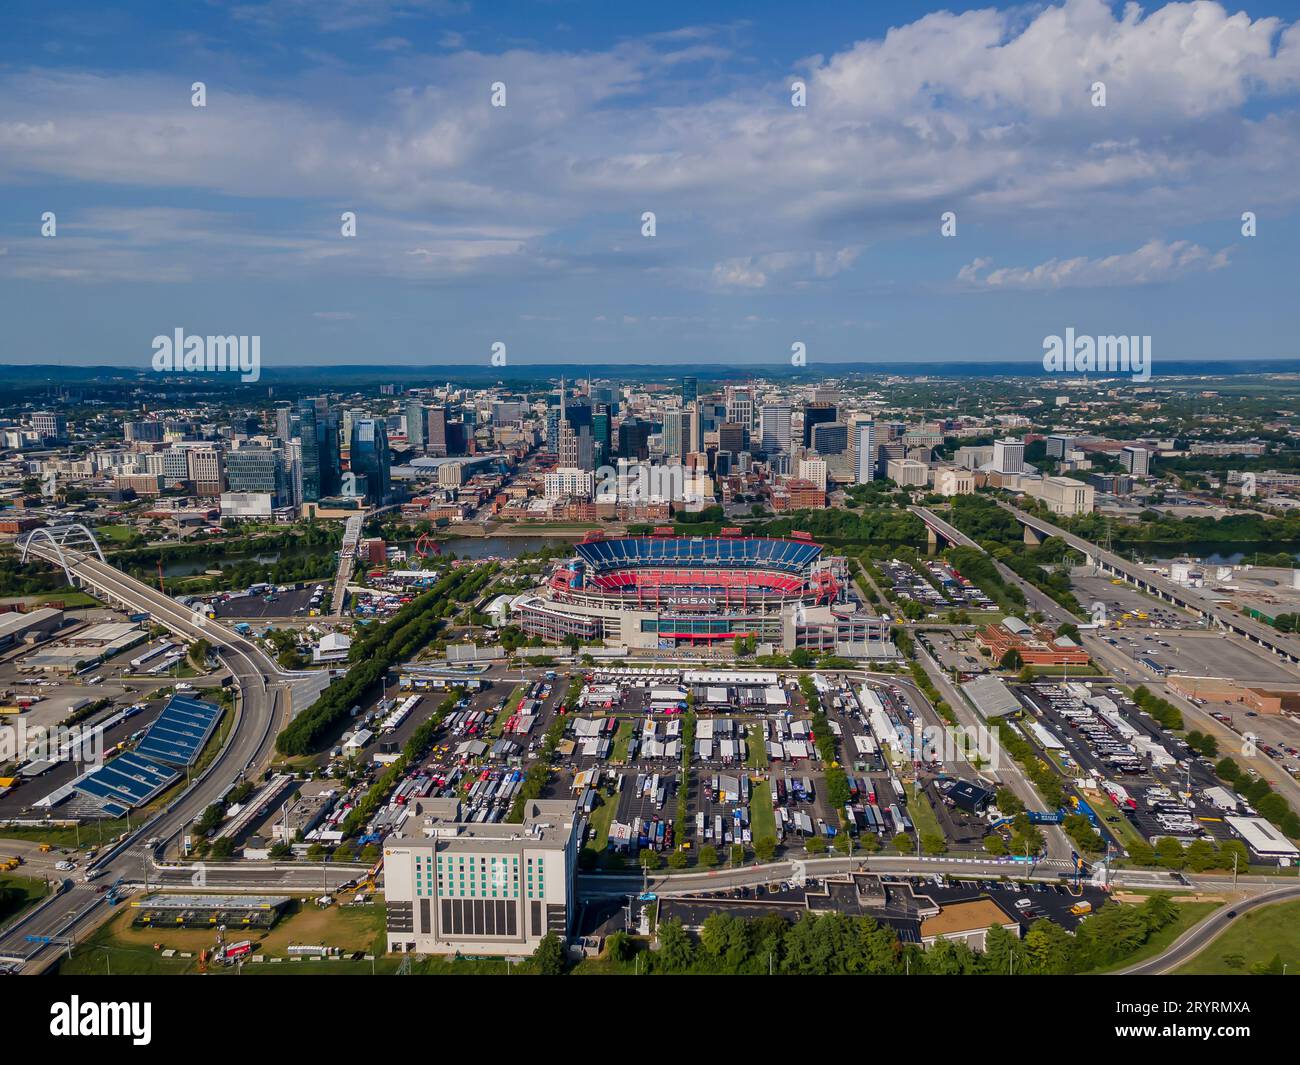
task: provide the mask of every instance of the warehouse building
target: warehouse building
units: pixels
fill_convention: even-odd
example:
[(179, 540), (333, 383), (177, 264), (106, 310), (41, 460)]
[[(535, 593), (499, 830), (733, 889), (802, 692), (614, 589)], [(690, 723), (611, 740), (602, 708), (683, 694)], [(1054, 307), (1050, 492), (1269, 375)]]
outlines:
[(0, 615), (0, 652), (24, 640), (30, 640), (56, 632), (63, 625), (64, 615), (61, 609), (46, 607), (25, 612), (10, 611)]

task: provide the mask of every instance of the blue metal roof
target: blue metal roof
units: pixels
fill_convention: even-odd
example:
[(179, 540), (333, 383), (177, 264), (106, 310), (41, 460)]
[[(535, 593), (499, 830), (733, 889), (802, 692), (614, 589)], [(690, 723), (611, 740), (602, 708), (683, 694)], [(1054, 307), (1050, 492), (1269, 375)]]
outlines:
[(191, 766), (196, 761), (202, 748), (214, 730), (222, 712), (219, 705), (184, 696), (173, 696), (137, 746), (136, 753), (158, 761), (177, 766)]
[(116, 815), (143, 804), (179, 778), (180, 774), (175, 768), (161, 764), (132, 752), (124, 752), (93, 771), (90, 775), (75, 784), (75, 790), (100, 803), (107, 811)]

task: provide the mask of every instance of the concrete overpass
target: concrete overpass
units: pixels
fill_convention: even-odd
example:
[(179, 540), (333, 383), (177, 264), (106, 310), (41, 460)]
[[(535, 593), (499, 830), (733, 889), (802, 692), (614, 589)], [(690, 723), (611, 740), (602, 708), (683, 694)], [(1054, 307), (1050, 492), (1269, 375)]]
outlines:
[(1076, 551), (1084, 555), (1088, 565), (1096, 566), (1101, 572), (1123, 579), (1149, 594), (1211, 621), (1221, 628), (1266, 649), (1289, 663), (1300, 664), (1300, 639), (1277, 631), (1264, 623), (1207, 600), (1187, 589), (1143, 567), (1038, 517), (1028, 514), (1009, 504), (999, 503), (1003, 508), (1013, 515), (1037, 543), (1049, 536), (1059, 537)]
[[(1057, 624), (1078, 621), (1074, 617), (1047, 594), (1023, 578), (997, 559), (991, 559), (1000, 576), (1009, 584), (1019, 588), (1024, 596), (1028, 608), (1040, 614), (1049, 621)], [(971, 548), (984, 554), (988, 554), (981, 545), (929, 509), (921, 506), (910, 506), (909, 510), (921, 519), (926, 527), (932, 551), (944, 544)]]
[(908, 510), (921, 519), (926, 528), (929, 545), (932, 553), (942, 544), (974, 548), (984, 554), (984, 549), (975, 541), (927, 508), (920, 506), (909, 506)]
[(358, 513), (347, 518), (345, 525), (345, 532), (339, 555), (339, 561), (332, 593), (331, 615), (335, 617), (341, 616), (345, 600), (347, 587), (355, 568), (356, 556), (365, 515)]
[[(256, 645), (174, 602), (171, 598), (100, 560), (96, 545), (84, 545), (95, 552), (71, 548), (65, 538), (32, 535), (22, 541), (24, 555), (31, 554), (64, 567), (73, 584), (131, 612), (147, 612), (170, 629), (190, 639), (206, 638), (235, 680), (239, 693), (234, 722), (224, 746), (206, 768), (162, 811), (132, 827), (122, 838), (103, 850), (91, 867), (105, 871), (101, 882), (143, 882), (146, 863), (156, 848), (163, 849), (179, 838), (185, 826), (222, 795), (225, 790), (269, 756), (285, 702), (280, 682), (291, 677)], [(33, 970), (40, 967), (51, 945), (27, 940), (29, 936), (64, 937), (91, 926), (107, 909), (103, 896), (80, 878), (86, 870), (78, 870), (77, 880), (65, 881), (61, 891), (21, 917), (0, 935), (0, 955), (25, 960)], [(145, 847), (146, 838), (160, 841)]]

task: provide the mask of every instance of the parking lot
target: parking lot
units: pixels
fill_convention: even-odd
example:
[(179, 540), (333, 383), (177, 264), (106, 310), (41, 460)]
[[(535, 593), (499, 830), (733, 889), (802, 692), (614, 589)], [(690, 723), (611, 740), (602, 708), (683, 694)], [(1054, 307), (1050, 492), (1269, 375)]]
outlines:
[(1060, 744), (1056, 748), (1031, 727), (1022, 730), (1047, 756), (1053, 754), (1066, 765), (1065, 777), (1086, 776), (1095, 779), (1117, 808), (1118, 814), (1095, 813), (1098, 830), (1123, 850), (1125, 844), (1115, 825), (1122, 814), (1148, 842), (1168, 835), (1185, 841), (1200, 837), (1227, 839), (1232, 835), (1222, 818), (1224, 812), (1202, 798), (1204, 791), (1217, 785), (1210, 760), (1196, 756), (1188, 747), (1124, 697), (1117, 689), (1094, 685), (1094, 698), (1105, 702), (1089, 704), (1060, 685), (1020, 685), (1016, 691), (1033, 710), (1046, 734)]
[(1275, 684), (1294, 687), (1298, 678), (1275, 658), (1246, 644), (1217, 633), (1160, 631), (1154, 632), (1124, 630), (1108, 630), (1100, 634), (1118, 651), (1140, 663), (1134, 675), (1155, 675), (1150, 668), (1141, 664), (1143, 656), (1149, 656), (1168, 672), (1191, 676), (1230, 677), (1247, 686)]
[(224, 599), (219, 598), (211, 604), (218, 620), (278, 619), (304, 615), (308, 613), (315, 585), (309, 585), (301, 588), (287, 588), (283, 591), (277, 590), (265, 595), (240, 595)]
[[(1194, 628), (1199, 626), (1199, 620), (1183, 610), (1144, 594), (1132, 585), (1097, 574), (1089, 567), (1073, 567), (1070, 575), (1073, 590), (1085, 614), (1092, 614), (1094, 603), (1101, 603), (1105, 608), (1105, 620), (1112, 624), (1120, 622), (1127, 628)], [(1138, 614), (1145, 614), (1146, 618), (1139, 618)]]

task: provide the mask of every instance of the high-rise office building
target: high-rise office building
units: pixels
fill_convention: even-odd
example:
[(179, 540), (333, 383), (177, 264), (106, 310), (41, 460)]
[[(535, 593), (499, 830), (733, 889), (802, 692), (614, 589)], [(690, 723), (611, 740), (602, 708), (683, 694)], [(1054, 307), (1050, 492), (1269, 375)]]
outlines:
[(286, 443), (296, 435), (295, 413), (291, 405), (287, 403), (280, 403), (275, 406), (274, 417), (274, 433), (282, 441)]
[(698, 401), (698, 381), (696, 377), (692, 376), (683, 376), (681, 383), (681, 395), (683, 407), (688, 407)]
[(818, 424), (836, 421), (838, 413), (835, 403), (811, 403), (805, 406), (803, 414), (803, 422), (802, 443), (805, 448), (812, 446), (812, 430)]
[(428, 455), (436, 457), (445, 457), (451, 454), (448, 438), (448, 419), (446, 407), (440, 404), (426, 407), (424, 413), (424, 427), (423, 432), (425, 448)]
[(633, 417), (621, 422), (618, 431), (618, 452), (620, 457), (644, 461), (649, 458), (648, 440), (649, 436), (649, 424)]
[(595, 408), (592, 420), (593, 452), (593, 465), (598, 467), (609, 462), (612, 450), (612, 415), (608, 404), (600, 403)]
[(812, 447), (819, 455), (826, 456), (843, 454), (848, 448), (848, 427), (842, 422), (826, 422), (814, 425), (812, 435)]
[(670, 410), (665, 414), (662, 433), (664, 456), (680, 462), (690, 450), (690, 437), (692, 412), (688, 410)]
[(230, 451), (226, 461), (226, 477), (230, 494), (254, 493), (271, 495), (273, 508), (287, 504), (287, 484), (284, 460), (284, 452), (279, 449), (251, 447), (244, 447)]
[(337, 494), (340, 489), (341, 460), (339, 447), (337, 414), (330, 409), (326, 397), (315, 397), (302, 399), (299, 404), (299, 436), (302, 442), (303, 502), (313, 502)]
[(754, 399), (752, 390), (746, 386), (728, 386), (725, 391), (726, 420), (741, 425), (748, 431), (754, 426)]
[(748, 449), (746, 425), (737, 422), (727, 421), (718, 428), (718, 452), (726, 452), (734, 456)]
[(1012, 438), (995, 440), (992, 463), (994, 471), (1001, 474), (1020, 474), (1025, 472), (1024, 455), (1025, 446), (1023, 440)]
[(790, 450), (791, 434), (792, 411), (790, 405), (785, 403), (765, 404), (760, 410), (760, 449), (767, 455)]
[(351, 470), (355, 474), (364, 475), (366, 479), (366, 501), (373, 505), (382, 505), (387, 502), (391, 489), (391, 462), (385, 423), (379, 419), (362, 418), (353, 420), (350, 453)]
[(407, 402), (405, 410), (406, 434), (408, 444), (417, 451), (424, 451), (426, 445), (425, 434), (425, 411), (423, 402), (417, 398), (412, 398)]
[(877, 451), (875, 424), (870, 422), (857, 425), (856, 436), (856, 454), (855, 475), (856, 483), (861, 484), (869, 483), (875, 479)]

